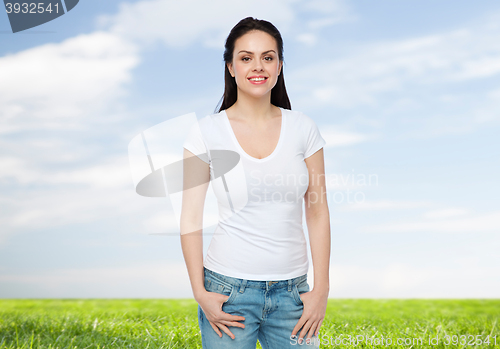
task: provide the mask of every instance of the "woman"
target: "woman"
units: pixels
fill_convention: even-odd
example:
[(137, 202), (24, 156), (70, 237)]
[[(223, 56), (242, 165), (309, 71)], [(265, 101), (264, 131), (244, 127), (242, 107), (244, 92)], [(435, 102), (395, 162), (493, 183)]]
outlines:
[[(181, 244), (194, 296), (198, 304), (198, 319), (202, 337), (203, 348), (255, 348), (258, 338), (264, 349), (281, 349), (301, 345), (319, 346), (319, 331), (325, 315), (329, 288), (330, 229), (324, 175), (323, 147), (325, 143), (312, 119), (300, 112), (292, 111), (285, 87), (283, 72), (283, 43), (279, 31), (269, 22), (248, 17), (242, 20), (231, 30), (225, 45), (225, 90), (219, 112), (202, 118), (184, 142), (184, 187), (181, 220)], [(210, 180), (218, 200), (220, 219), (204, 260), (203, 261), (202, 218), (206, 193)], [(307, 280), (308, 261), (307, 246), (302, 227), (302, 203), (304, 203), (314, 270), (314, 288), (310, 290)], [(241, 170), (234, 175), (220, 173), (214, 165), (226, 161), (230, 152), (236, 155)]]

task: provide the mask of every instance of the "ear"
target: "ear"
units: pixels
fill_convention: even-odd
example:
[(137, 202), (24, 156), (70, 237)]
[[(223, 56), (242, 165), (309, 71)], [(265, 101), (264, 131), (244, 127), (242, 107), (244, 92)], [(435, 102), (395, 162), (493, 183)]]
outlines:
[(280, 61), (280, 63), (278, 71), (278, 77), (280, 75), (282, 71), (283, 61)]
[(227, 63), (227, 66), (230, 73), (233, 78), (234, 78), (234, 73), (232, 63)]

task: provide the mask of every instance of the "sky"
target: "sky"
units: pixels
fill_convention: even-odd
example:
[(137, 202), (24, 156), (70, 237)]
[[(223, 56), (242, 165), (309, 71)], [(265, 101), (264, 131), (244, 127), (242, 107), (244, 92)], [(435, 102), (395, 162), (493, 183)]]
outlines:
[[(280, 31), (284, 40), (284, 75), (293, 110), (301, 111), (314, 119), (326, 143), (324, 148), (331, 230), (330, 298), (500, 298), (500, 188), (497, 184), (500, 173), (500, 3), (490, 0), (478, 2), (442, 0), (318, 1), (171, 1), (167, 0), (117, 1), (82, 0), (71, 12), (42, 25), (13, 35), (5, 12), (0, 17), (0, 298), (192, 298), (176, 225), (169, 219), (173, 211), (167, 199), (144, 197), (136, 194), (128, 156), (128, 145), (140, 132), (181, 115), (193, 113), (199, 118), (213, 113), (223, 93), (223, 47), (228, 32), (240, 19), (250, 16), (271, 21)], [(206, 231), (205, 250), (212, 236)], [(314, 284), (310, 268), (309, 284)]]

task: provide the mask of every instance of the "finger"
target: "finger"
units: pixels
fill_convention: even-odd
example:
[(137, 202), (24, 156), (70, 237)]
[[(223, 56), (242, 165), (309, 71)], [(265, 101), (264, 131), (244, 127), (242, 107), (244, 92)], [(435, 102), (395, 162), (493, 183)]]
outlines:
[(319, 335), (319, 331), (321, 327), (322, 323), (324, 319), (324, 318), (320, 320), (317, 327), (315, 335), (317, 336)]
[(299, 340), (304, 337), (307, 333), (311, 326), (311, 322), (308, 320), (307, 320), (302, 329), (299, 336)]
[(231, 326), (236, 327), (245, 328), (245, 325), (241, 323), (237, 322), (228, 321), (224, 320), (221, 320), (220, 323), (222, 323), (227, 326)]
[(235, 338), (234, 334), (223, 324), (219, 323), (217, 323), (217, 326), (222, 329), (225, 333), (233, 339)]
[(312, 337), (316, 331), (318, 322), (316, 321), (314, 322), (313, 322), (311, 326), (309, 332), (308, 330), (307, 338), (310, 342)]
[(209, 322), (210, 324), (214, 330), (219, 336), (220, 337), (222, 337), (222, 333), (220, 331), (216, 325), (215, 327), (215, 324), (210, 321)]
[(297, 333), (302, 327), (305, 322), (305, 320), (302, 316), (298, 321), (294, 328), (292, 332), (292, 336), (295, 336)]
[(245, 319), (246, 318), (242, 316), (232, 315), (230, 314), (225, 312), (221, 312), (224, 314), (221, 317), (221, 319), (229, 321), (244, 321)]

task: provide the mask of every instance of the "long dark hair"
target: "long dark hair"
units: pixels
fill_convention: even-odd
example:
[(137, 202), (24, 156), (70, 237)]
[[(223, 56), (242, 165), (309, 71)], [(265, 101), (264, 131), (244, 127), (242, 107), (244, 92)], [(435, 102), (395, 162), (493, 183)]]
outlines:
[[(277, 44), (279, 61), (283, 61), (283, 41), (280, 33), (276, 27), (270, 22), (249, 17), (243, 19), (233, 27), (226, 40), (223, 57), (225, 64), (225, 72), (224, 76), (225, 86), (223, 96), (219, 102), (220, 108), (215, 110), (217, 113), (229, 108), (237, 101), (237, 85), (234, 78), (230, 74), (227, 64), (232, 62), (234, 49), (236, 40), (251, 30), (259, 30), (267, 33), (275, 39)], [(271, 104), (282, 108), (291, 110), (291, 104), (287, 94), (284, 79), (283, 66), (278, 77), (276, 84), (271, 91)]]

